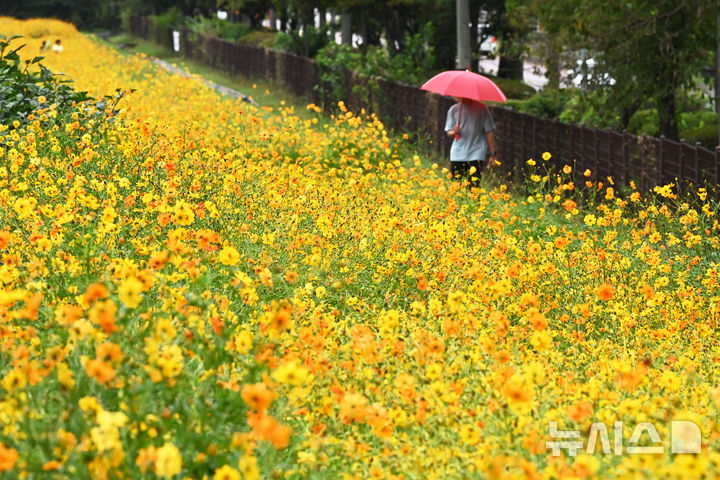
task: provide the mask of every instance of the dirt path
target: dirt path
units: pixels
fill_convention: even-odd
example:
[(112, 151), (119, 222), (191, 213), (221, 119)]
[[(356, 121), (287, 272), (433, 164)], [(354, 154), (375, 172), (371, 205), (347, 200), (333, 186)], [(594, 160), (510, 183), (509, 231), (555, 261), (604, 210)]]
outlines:
[[(252, 104), (258, 106), (257, 102), (251, 98), (235, 90), (230, 88), (205, 79), (203, 79), (202, 82), (222, 95), (234, 98), (241, 98), (242, 100)], [(163, 60), (156, 58), (152, 58), (153, 62), (166, 70), (185, 77), (190, 77), (191, 75), (187, 72)]]

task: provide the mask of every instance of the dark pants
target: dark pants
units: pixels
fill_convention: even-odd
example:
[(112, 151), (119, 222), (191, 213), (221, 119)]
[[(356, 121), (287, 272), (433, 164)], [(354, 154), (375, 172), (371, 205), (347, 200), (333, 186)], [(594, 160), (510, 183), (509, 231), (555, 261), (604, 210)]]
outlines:
[[(477, 187), (479, 183), (479, 178), (486, 162), (474, 161), (450, 161), (450, 171), (454, 179), (469, 180), (471, 187)], [(471, 167), (475, 166), (476, 170), (471, 176), (469, 172)], [(474, 176), (475, 180), (472, 179)]]

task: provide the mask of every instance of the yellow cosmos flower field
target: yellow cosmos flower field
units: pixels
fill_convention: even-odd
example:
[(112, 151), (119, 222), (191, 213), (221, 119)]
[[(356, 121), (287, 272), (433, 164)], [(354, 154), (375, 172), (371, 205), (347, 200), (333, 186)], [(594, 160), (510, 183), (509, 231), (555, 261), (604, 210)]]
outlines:
[(424, 168), (409, 146), (389, 136), (381, 122), (342, 111), (337, 116), (299, 119), (291, 106), (275, 112), (221, 97), (196, 80), (171, 75), (141, 56), (123, 56), (59, 21), (0, 19), (0, 32), (23, 35), (21, 55), (35, 56), (43, 39), (62, 38), (64, 52), (49, 52), (43, 63), (95, 96), (133, 90), (120, 101), (121, 114), (99, 125), (57, 121), (52, 105), (44, 102), (26, 127), (0, 126), (0, 475), (3, 479), (112, 478), (409, 478), (716, 478), (720, 474), (718, 361), (718, 225), (715, 208), (702, 190), (690, 204), (674, 198), (668, 186), (645, 198), (637, 192), (622, 198), (588, 177), (592, 199), (570, 183), (571, 166), (549, 177), (540, 169), (551, 154), (537, 160), (530, 196), (512, 195), (504, 185), (470, 193), (439, 170)]

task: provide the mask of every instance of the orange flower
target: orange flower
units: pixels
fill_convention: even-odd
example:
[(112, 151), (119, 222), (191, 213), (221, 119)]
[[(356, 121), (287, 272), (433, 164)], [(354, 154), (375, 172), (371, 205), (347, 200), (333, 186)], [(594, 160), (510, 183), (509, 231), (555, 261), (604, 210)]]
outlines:
[(577, 207), (577, 203), (571, 199), (567, 199), (563, 202), (562, 206), (565, 208), (566, 211), (571, 212)]
[(269, 406), (276, 396), (275, 392), (269, 389), (267, 385), (261, 382), (262, 383), (249, 384), (242, 388), (241, 396), (244, 402), (253, 409), (258, 412), (264, 412)]
[(101, 384), (106, 384), (114, 378), (116, 373), (112, 366), (100, 360), (93, 359), (88, 361), (86, 365), (86, 372), (89, 377), (94, 378)]
[(10, 232), (6, 231), (0, 231), (0, 250), (5, 248), (8, 246), (10, 239)]
[(40, 305), (43, 295), (42, 293), (37, 293), (28, 297), (25, 301), (25, 307), (21, 313), (21, 317), (31, 320), (35, 320), (37, 317)]
[(261, 414), (252, 414), (248, 416), (248, 424), (252, 427), (253, 433), (258, 439), (270, 441), (276, 448), (280, 449), (284, 448), (288, 445), (291, 432), (290, 427), (280, 424), (274, 417)]
[(596, 290), (596, 294), (599, 299), (604, 301), (608, 301), (612, 299), (615, 293), (615, 287), (608, 283), (604, 283), (599, 285)]
[(289, 283), (292, 283), (296, 281), (298, 277), (298, 274), (294, 271), (291, 270), (285, 273), (284, 279)]
[(114, 343), (110, 342), (106, 342), (98, 346), (96, 350), (96, 359), (104, 362), (109, 361), (114, 363), (118, 362), (122, 360), (123, 356), (120, 346)]
[(54, 460), (46, 462), (41, 468), (45, 471), (52, 471), (59, 470), (62, 466), (63, 465), (61, 462)]
[(151, 257), (148, 263), (148, 267), (152, 270), (159, 270), (164, 266), (167, 261), (169, 257), (169, 252), (166, 250), (162, 250), (164, 251), (155, 252)]
[(653, 287), (647, 284), (646, 284), (642, 286), (643, 295), (644, 293), (646, 300), (651, 300), (654, 296), (654, 291)]
[(533, 327), (534, 330), (540, 331), (545, 329), (548, 325), (548, 321), (544, 314), (540, 312), (535, 308), (530, 308), (528, 318)]
[(365, 418), (367, 400), (364, 396), (358, 393), (351, 393), (344, 396), (340, 402), (339, 409), (339, 414), (342, 421), (348, 424), (354, 421), (360, 421)]
[(13, 468), (18, 457), (18, 454), (16, 450), (12, 448), (6, 448), (4, 444), (0, 442), (0, 472), (5, 471), (11, 470)]
[(97, 282), (88, 286), (84, 295), (84, 302), (89, 305), (96, 300), (107, 298), (108, 294), (107, 288), (101, 283)]
[(288, 328), (291, 322), (292, 318), (290, 307), (287, 306), (280, 309), (272, 315), (269, 327), (277, 332), (281, 332)]
[(580, 422), (586, 418), (590, 417), (593, 412), (592, 404), (586, 401), (584, 402), (578, 402), (568, 407), (567, 411), (569, 416), (576, 422)]

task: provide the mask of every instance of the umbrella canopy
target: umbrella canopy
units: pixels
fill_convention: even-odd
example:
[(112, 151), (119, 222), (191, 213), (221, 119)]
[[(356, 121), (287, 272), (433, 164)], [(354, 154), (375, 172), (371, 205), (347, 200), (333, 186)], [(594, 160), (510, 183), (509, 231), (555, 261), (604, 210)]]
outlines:
[(486, 77), (466, 70), (454, 70), (443, 72), (435, 76), (422, 85), (421, 89), (444, 95), (458, 97), (466, 98), (479, 101), (484, 101), (505, 102), (507, 99), (505, 95), (497, 85), (493, 81)]

